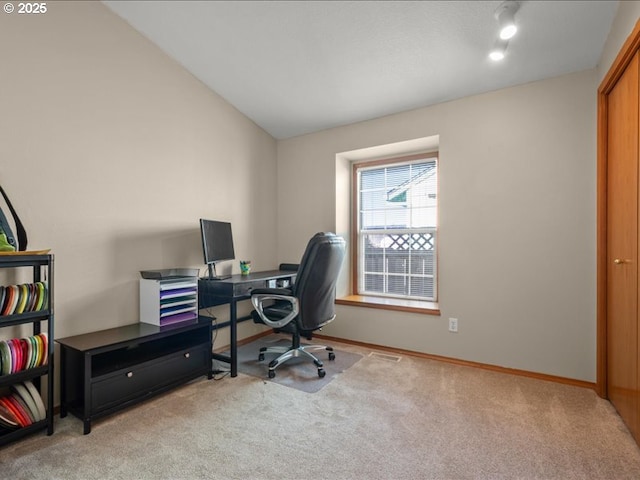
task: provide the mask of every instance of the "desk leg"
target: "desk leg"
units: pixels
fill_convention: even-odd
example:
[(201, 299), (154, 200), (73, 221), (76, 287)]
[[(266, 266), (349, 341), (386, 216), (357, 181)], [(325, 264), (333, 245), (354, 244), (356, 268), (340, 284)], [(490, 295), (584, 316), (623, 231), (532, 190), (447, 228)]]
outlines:
[(235, 299), (230, 302), (230, 365), (231, 377), (237, 377), (237, 367), (238, 363), (237, 350), (237, 302)]
[(67, 416), (67, 390), (66, 367), (66, 347), (62, 346), (60, 349), (60, 361), (61, 365), (60, 372), (60, 418), (63, 418)]
[(86, 435), (91, 432), (91, 416), (92, 412), (91, 385), (92, 357), (90, 353), (85, 353), (84, 358), (84, 395), (82, 411), (83, 429), (83, 434)]

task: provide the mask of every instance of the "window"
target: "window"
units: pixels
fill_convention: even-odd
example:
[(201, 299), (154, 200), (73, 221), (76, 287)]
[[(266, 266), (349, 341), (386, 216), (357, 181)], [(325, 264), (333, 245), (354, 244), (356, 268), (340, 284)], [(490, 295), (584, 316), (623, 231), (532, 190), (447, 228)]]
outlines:
[(357, 227), (357, 243), (355, 255), (356, 277), (355, 289), (358, 295), (378, 296), (420, 300), (433, 302), (437, 300), (437, 159), (437, 153), (380, 161), (354, 164), (355, 215)]

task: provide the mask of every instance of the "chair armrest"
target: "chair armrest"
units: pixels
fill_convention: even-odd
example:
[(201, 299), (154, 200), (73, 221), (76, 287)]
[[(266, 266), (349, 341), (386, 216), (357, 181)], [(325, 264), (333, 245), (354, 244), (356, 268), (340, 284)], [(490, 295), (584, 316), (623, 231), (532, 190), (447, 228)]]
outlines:
[[(267, 325), (273, 328), (280, 328), (291, 322), (299, 314), (299, 306), (297, 297), (291, 295), (291, 291), (287, 289), (256, 289), (252, 291), (251, 301), (262, 322)], [(264, 304), (265, 301), (283, 301), (291, 304), (291, 310), (286, 316), (279, 318), (268, 318), (266, 311), (269, 306), (265, 307)]]

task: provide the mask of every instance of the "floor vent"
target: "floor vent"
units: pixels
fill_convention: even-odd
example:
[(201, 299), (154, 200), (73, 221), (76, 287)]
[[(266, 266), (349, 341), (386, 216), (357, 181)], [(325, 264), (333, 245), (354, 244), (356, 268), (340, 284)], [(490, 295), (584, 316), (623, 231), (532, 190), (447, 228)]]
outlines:
[(399, 362), (401, 359), (401, 357), (394, 355), (387, 354), (376, 352), (372, 352), (368, 355), (371, 357), (378, 358), (378, 359), (392, 362)]

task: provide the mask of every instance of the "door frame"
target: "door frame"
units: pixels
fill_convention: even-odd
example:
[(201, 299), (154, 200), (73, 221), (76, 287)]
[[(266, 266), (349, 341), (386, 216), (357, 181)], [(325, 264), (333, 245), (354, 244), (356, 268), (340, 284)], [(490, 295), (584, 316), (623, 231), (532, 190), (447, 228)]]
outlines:
[(640, 48), (640, 20), (638, 20), (632, 32), (628, 37), (601, 83), (598, 89), (597, 98), (597, 352), (596, 393), (603, 398), (607, 398), (607, 329), (608, 325), (607, 312), (607, 286), (608, 282), (607, 273), (607, 184), (608, 160), (607, 156), (608, 146), (608, 96), (611, 92), (635, 54)]

